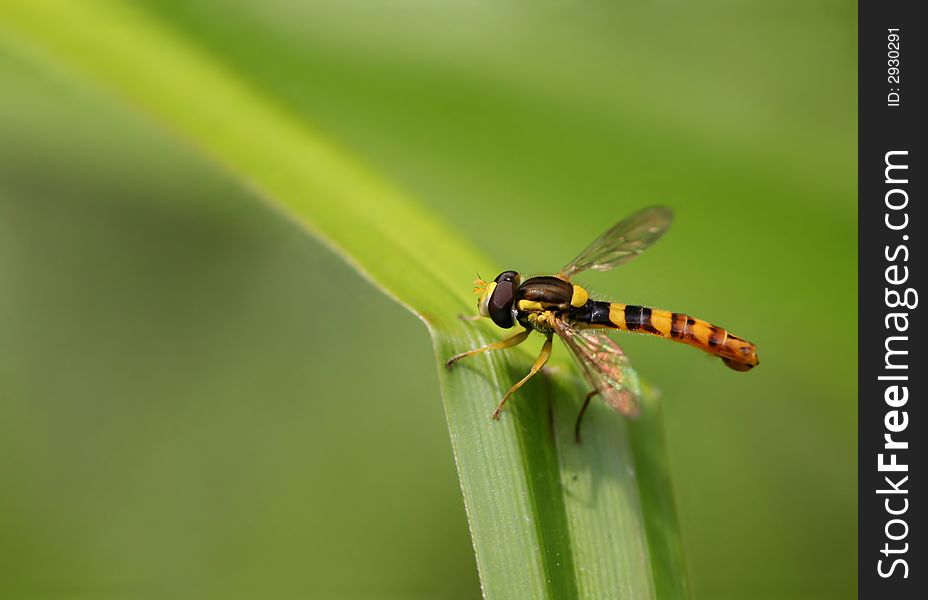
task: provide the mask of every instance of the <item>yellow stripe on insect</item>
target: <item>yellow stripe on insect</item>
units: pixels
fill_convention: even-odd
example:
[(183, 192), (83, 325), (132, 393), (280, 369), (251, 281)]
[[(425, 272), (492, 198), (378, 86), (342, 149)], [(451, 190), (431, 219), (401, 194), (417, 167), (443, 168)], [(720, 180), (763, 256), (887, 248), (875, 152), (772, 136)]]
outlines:
[(542, 311), (546, 310), (542, 303), (538, 301), (531, 301), (522, 299), (517, 302), (517, 308), (522, 311)]
[(692, 327), (688, 329), (688, 333), (700, 344), (704, 346), (708, 346), (709, 340), (712, 334), (712, 325), (705, 321), (697, 319)]
[(586, 304), (589, 298), (589, 294), (585, 289), (578, 285), (574, 284), (573, 287), (573, 293), (571, 298), (570, 305), (577, 308), (582, 307)]
[(613, 303), (609, 307), (609, 320), (619, 329), (627, 330), (625, 319), (625, 304)]
[(662, 336), (669, 336), (672, 329), (672, 325), (673, 313), (669, 311), (654, 309), (652, 309), (650, 320), (651, 326), (657, 330)]

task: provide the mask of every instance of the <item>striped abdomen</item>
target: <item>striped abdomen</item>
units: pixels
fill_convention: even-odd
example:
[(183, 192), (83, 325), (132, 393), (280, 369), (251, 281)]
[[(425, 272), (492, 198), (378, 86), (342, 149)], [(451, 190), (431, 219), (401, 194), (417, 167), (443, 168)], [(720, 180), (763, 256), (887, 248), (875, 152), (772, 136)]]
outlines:
[(752, 343), (731, 334), (724, 329), (702, 320), (691, 317), (685, 314), (639, 306), (605, 302), (589, 301), (583, 307), (570, 309), (568, 316), (572, 322), (591, 327), (604, 327), (654, 335), (670, 339), (697, 347), (709, 353), (720, 357), (727, 366), (738, 371), (746, 371), (759, 364), (755, 347)]

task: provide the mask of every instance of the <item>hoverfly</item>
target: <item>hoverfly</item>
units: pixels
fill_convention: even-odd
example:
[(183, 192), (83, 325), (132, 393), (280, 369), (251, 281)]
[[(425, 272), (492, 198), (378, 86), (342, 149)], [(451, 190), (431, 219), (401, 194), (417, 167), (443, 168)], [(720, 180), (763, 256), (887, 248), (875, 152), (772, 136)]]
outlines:
[(684, 314), (646, 307), (593, 300), (585, 289), (570, 280), (585, 270), (606, 271), (631, 260), (658, 240), (671, 225), (673, 214), (669, 207), (653, 206), (639, 211), (618, 223), (593, 242), (556, 275), (532, 277), (523, 281), (518, 272), (509, 270), (502, 272), (491, 282), (475, 280), (479, 314), (505, 330), (520, 325), (521, 331), (506, 339), (453, 356), (445, 364), (449, 368), (463, 358), (489, 351), (512, 347), (522, 342), (535, 330), (547, 337), (540, 354), (527, 375), (508, 390), (492, 414), (492, 419), (498, 419), (505, 402), (546, 364), (551, 354), (553, 334), (557, 334), (573, 354), (585, 379), (592, 389), (585, 399), (575, 424), (575, 439), (580, 442), (580, 422), (592, 397), (598, 395), (610, 406), (625, 416), (637, 416), (640, 388), (637, 376), (623, 351), (603, 330), (613, 329), (655, 335), (696, 347), (721, 358), (725, 365), (737, 371), (747, 371), (759, 364), (754, 344), (732, 334), (720, 327)]

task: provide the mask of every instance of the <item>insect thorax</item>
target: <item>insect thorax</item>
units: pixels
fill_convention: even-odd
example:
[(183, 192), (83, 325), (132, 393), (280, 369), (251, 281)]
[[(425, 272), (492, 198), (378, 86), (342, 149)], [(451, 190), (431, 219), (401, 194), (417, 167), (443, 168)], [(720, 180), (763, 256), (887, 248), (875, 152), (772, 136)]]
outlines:
[(556, 277), (544, 276), (527, 279), (521, 284), (516, 294), (516, 300), (515, 307), (517, 320), (525, 327), (548, 333), (552, 331), (551, 320), (564, 313), (569, 309), (574, 295), (574, 286), (569, 282)]
[(521, 284), (516, 295), (517, 309), (521, 311), (558, 310), (565, 310), (569, 307), (573, 293), (574, 286), (569, 282), (555, 277), (547, 276), (529, 278)]

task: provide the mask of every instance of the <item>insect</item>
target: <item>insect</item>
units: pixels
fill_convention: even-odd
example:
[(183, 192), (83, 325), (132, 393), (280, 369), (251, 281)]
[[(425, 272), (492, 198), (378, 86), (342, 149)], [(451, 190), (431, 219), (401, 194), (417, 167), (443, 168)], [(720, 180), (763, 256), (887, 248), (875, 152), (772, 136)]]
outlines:
[(547, 338), (537, 359), (526, 376), (508, 390), (492, 414), (492, 419), (498, 419), (506, 401), (547, 363), (552, 351), (552, 338), (556, 333), (572, 352), (585, 379), (592, 389), (585, 399), (575, 422), (575, 439), (580, 442), (580, 423), (592, 397), (598, 395), (610, 406), (625, 416), (637, 416), (640, 387), (637, 376), (623, 351), (604, 331), (612, 329), (654, 335), (697, 347), (722, 359), (725, 365), (737, 371), (748, 371), (760, 363), (754, 345), (720, 327), (688, 315), (648, 307), (593, 300), (585, 289), (571, 281), (574, 276), (586, 270), (607, 271), (634, 258), (658, 240), (670, 226), (673, 216), (672, 210), (664, 206), (652, 206), (639, 211), (618, 223), (593, 242), (555, 276), (538, 276), (523, 280), (518, 272), (509, 270), (502, 272), (491, 282), (475, 280), (479, 314), (503, 329), (519, 326), (520, 330), (509, 338), (453, 356), (445, 363), (449, 369), (461, 359), (489, 351), (513, 347), (523, 342), (534, 330), (544, 334)]

